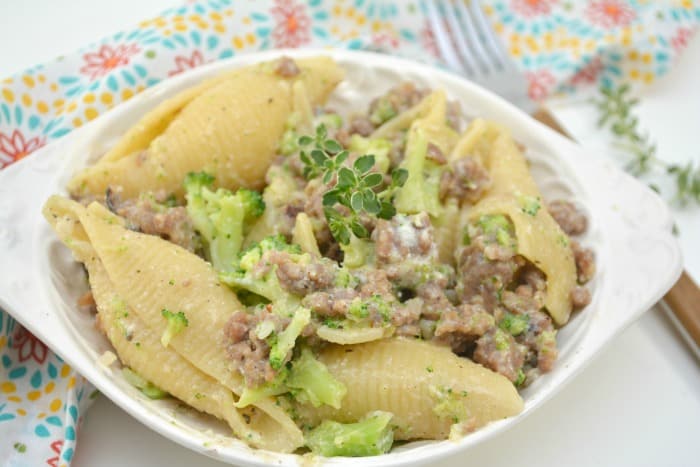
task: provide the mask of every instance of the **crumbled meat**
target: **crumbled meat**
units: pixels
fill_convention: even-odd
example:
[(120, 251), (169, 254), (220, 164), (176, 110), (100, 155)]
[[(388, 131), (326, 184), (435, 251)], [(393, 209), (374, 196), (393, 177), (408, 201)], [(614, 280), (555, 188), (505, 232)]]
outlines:
[(267, 263), (277, 265), (276, 274), (281, 286), (289, 291), (298, 295), (305, 295), (315, 291), (326, 289), (333, 284), (335, 276), (335, 267), (332, 262), (324, 259), (320, 260), (312, 260), (306, 263), (300, 263), (293, 261), (292, 257), (286, 252), (274, 251), (269, 251), (265, 257)]
[(322, 316), (336, 318), (342, 318), (346, 316), (349, 308), (352, 303), (360, 294), (353, 289), (347, 288), (338, 288), (327, 291), (321, 291), (312, 293), (305, 296), (302, 301), (302, 305), (308, 308), (315, 313)]
[(453, 308), (452, 304), (445, 293), (445, 281), (433, 280), (420, 285), (416, 289), (416, 296), (423, 301), (422, 316), (427, 319), (438, 320), (444, 312)]
[(474, 355), (474, 360), (495, 371), (506, 377), (513, 382), (517, 380), (518, 376), (518, 372), (524, 364), (526, 351), (523, 346), (517, 343), (511, 335), (497, 328), (492, 328), (477, 340)]
[(480, 303), (464, 304), (457, 307), (450, 307), (444, 312), (437, 323), (434, 340), (439, 343), (449, 345), (455, 353), (462, 354), (466, 352), (473, 344), (477, 339), (483, 335), (494, 326), (494, 317), (486, 311)]
[(397, 215), (389, 221), (381, 219), (377, 222), (376, 227), (372, 235), (375, 245), (377, 259), (379, 263), (391, 264), (405, 261), (409, 259), (416, 259), (433, 260), (437, 254), (437, 248), (434, 240), (433, 229), (428, 214), (422, 213), (412, 216)]
[(587, 219), (583, 212), (581, 212), (572, 202), (561, 200), (555, 200), (548, 204), (548, 211), (566, 234), (569, 235), (579, 235), (585, 232), (587, 228)]
[(501, 301), (503, 306), (514, 313), (519, 314), (530, 314), (536, 312), (541, 308), (541, 304), (534, 298), (525, 294), (520, 294), (506, 290), (502, 294), (502, 299)]
[[(401, 113), (416, 105), (428, 94), (428, 90), (422, 89), (418, 89), (412, 82), (404, 82), (389, 90), (385, 95), (375, 99), (371, 102), (369, 110), (370, 115), (376, 114), (383, 106), (391, 109), (393, 114), (396, 115)], [(382, 124), (382, 121), (377, 122)]]
[(265, 340), (258, 337), (255, 332), (256, 326), (263, 321), (269, 321), (273, 323), (275, 332), (281, 332), (289, 321), (270, 312), (269, 307), (255, 309), (255, 313), (250, 313), (243, 311), (237, 311), (231, 316), (224, 329), (224, 335), (227, 346), (228, 357), (233, 361), (234, 365), (244, 377), (247, 386), (252, 387), (271, 381), (277, 375), (269, 363), (269, 346)]
[(172, 207), (162, 204), (167, 197), (162, 193), (158, 193), (148, 196), (122, 201), (117, 191), (108, 190), (106, 198), (106, 204), (114, 213), (126, 219), (129, 227), (134, 230), (153, 235), (157, 235), (190, 251), (195, 251), (199, 246), (199, 240), (185, 207), (180, 206)]
[(441, 199), (453, 197), (460, 201), (465, 201), (472, 204), (476, 203), (480, 199), (491, 184), (491, 180), (488, 173), (482, 165), (475, 159), (471, 157), (461, 157), (451, 163), (448, 170), (444, 171), (440, 181), (440, 195)]
[[(419, 298), (414, 298), (408, 300), (405, 302), (396, 306), (393, 311), (391, 319), (392, 324), (399, 329), (408, 326), (416, 326), (421, 316), (423, 301)], [(403, 332), (399, 332), (399, 335), (416, 335), (411, 333), (415, 330), (413, 329), (407, 333), (405, 328)], [(421, 335), (419, 331), (417, 335)]]
[(468, 302), (475, 296), (481, 296), (488, 311), (492, 309), (498, 301), (498, 296), (510, 283), (523, 261), (520, 257), (514, 256), (505, 260), (489, 260), (476, 242), (472, 242), (472, 244), (461, 249), (458, 255), (458, 291), (463, 302)]
[(387, 300), (391, 300), (394, 298), (393, 291), (393, 287), (389, 280), (385, 271), (371, 268), (368, 268), (357, 272), (356, 276), (360, 282), (359, 287), (360, 294), (364, 298), (379, 296)]
[(574, 309), (580, 309), (586, 306), (590, 303), (591, 299), (591, 293), (589, 289), (583, 286), (576, 286), (571, 292), (571, 299), (572, 305)]
[(293, 77), (297, 76), (300, 72), (299, 68), (294, 60), (288, 57), (281, 57), (278, 61), (277, 66), (275, 70), (276, 74), (282, 77), (287, 78)]
[(576, 265), (578, 280), (579, 284), (585, 284), (592, 278), (595, 273), (595, 261), (593, 251), (590, 249), (582, 247), (577, 241), (571, 241), (571, 247), (573, 252)]
[(369, 118), (365, 116), (356, 116), (351, 119), (348, 131), (350, 135), (354, 134), (358, 134), (364, 137), (371, 135), (375, 128)]
[(427, 148), (426, 158), (437, 164), (442, 165), (447, 163), (447, 159), (440, 147), (435, 144), (431, 142), (429, 142)]

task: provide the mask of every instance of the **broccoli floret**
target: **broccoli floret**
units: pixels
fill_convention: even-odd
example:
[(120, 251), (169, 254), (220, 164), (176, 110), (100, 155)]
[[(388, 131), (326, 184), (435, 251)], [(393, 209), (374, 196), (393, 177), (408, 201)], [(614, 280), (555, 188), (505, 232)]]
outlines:
[(183, 311), (180, 311), (175, 313), (164, 308), (161, 312), (162, 316), (166, 318), (167, 322), (167, 326), (166, 329), (161, 337), (161, 343), (164, 347), (168, 347), (170, 340), (187, 327), (189, 323)]
[(520, 194), (518, 197), (518, 201), (523, 212), (531, 216), (536, 216), (541, 207), (541, 205), (539, 197), (528, 196)]
[(325, 404), (338, 409), (343, 398), (347, 392), (346, 386), (334, 378), (325, 365), (316, 359), (310, 349), (304, 347), (298, 356), (280, 370), (274, 380), (255, 388), (245, 388), (239, 400), (235, 405), (240, 409), (267, 397), (280, 395), (290, 392), (296, 401), (304, 404), (309, 403), (316, 407)]
[(240, 189), (234, 194), (228, 190), (220, 188), (213, 192), (212, 187), (214, 178), (204, 172), (190, 173), (186, 176), (184, 184), (186, 191), (187, 211), (197, 231), (201, 234), (205, 241), (208, 257), (216, 270), (227, 271), (232, 270), (233, 261), (240, 250), (246, 230), (253, 220), (261, 216), (265, 209), (265, 204), (261, 195), (257, 192), (245, 189)]
[(438, 217), (441, 211), (439, 196), (440, 168), (426, 159), (428, 147), (428, 140), (422, 128), (414, 126), (410, 131), (406, 147), (406, 155), (401, 167), (408, 171), (408, 177), (402, 188), (398, 189), (394, 204), (398, 212), (408, 214), (414, 214), (422, 212), (426, 212), (433, 217)]
[(503, 330), (509, 332), (512, 336), (517, 336), (523, 333), (528, 328), (529, 324), (529, 315), (524, 314), (522, 315), (517, 315), (509, 313), (506, 313), (499, 323), (499, 327)]
[(479, 218), (476, 225), (479, 226), (485, 235), (492, 238), (502, 246), (507, 247), (515, 247), (515, 233), (513, 225), (506, 216), (499, 214), (494, 215), (484, 215)]
[(296, 309), (299, 305), (300, 299), (283, 288), (279, 282), (276, 272), (276, 268), (268, 268), (264, 274), (260, 274), (255, 267), (263, 258), (268, 251), (279, 251), (286, 252), (292, 255), (293, 259), (301, 261), (308, 259), (308, 255), (301, 254), (300, 248), (296, 245), (289, 245), (281, 235), (267, 237), (251, 246), (239, 254), (237, 259), (234, 263), (233, 271), (219, 273), (220, 280), (237, 291), (247, 291), (262, 297), (272, 303), (274, 312), (279, 315), (292, 318)]
[(353, 456), (351, 457), (378, 455), (388, 452), (393, 442), (393, 430), (389, 423), (393, 417), (392, 413), (377, 411), (367, 414), (360, 422), (344, 424), (328, 420), (323, 421), (319, 426), (306, 433), (305, 440), (306, 444), (314, 453), (328, 457), (337, 456)]
[(300, 307), (296, 311), (290, 323), (283, 331), (276, 335), (270, 349), (270, 354), (269, 359), (271, 367), (275, 370), (279, 370), (285, 362), (287, 356), (293, 349), (296, 341), (306, 325), (310, 322), (310, 312), (307, 308)]
[(396, 109), (389, 98), (390, 97), (384, 96), (379, 99), (376, 104), (373, 111), (370, 115), (369, 118), (372, 123), (376, 125), (380, 125), (398, 115), (398, 113)]
[(315, 407), (319, 407), (324, 404), (340, 409), (342, 400), (347, 392), (347, 389), (343, 383), (335, 379), (326, 366), (315, 358), (311, 350), (303, 347), (299, 357), (292, 362), (291, 370), (287, 379), (287, 385), (290, 389), (294, 398), (301, 403), (309, 403)]
[(325, 113), (316, 117), (313, 122), (313, 127), (315, 128), (321, 124), (325, 125), (325, 128), (338, 130), (342, 127), (343, 121), (342, 117), (340, 115), (332, 113)]
[(159, 388), (151, 382), (147, 380), (137, 373), (128, 367), (123, 367), (122, 373), (126, 381), (141, 391), (145, 395), (151, 399), (162, 399), (169, 396), (169, 393)]

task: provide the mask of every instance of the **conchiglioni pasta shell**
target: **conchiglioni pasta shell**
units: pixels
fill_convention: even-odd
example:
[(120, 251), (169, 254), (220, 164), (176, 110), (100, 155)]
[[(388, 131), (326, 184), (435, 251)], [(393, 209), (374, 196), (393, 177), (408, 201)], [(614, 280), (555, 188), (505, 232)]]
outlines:
[(294, 82), (303, 82), (312, 105), (322, 103), (342, 78), (342, 70), (329, 58), (317, 57), (298, 61), (301, 71), (297, 77), (286, 79), (278, 76), (270, 64), (251, 66), (230, 74), (224, 79), (204, 83), (193, 90), (187, 90), (149, 113), (100, 161), (78, 173), (67, 185), (72, 196), (102, 195), (108, 187), (122, 187), (122, 197), (133, 198), (141, 192), (162, 190), (179, 196), (183, 195), (183, 179), (188, 172), (204, 170), (217, 175), (216, 185), (233, 189), (240, 187), (260, 188), (264, 180), (264, 175), (275, 153), (287, 121), (293, 109), (294, 99), (292, 89)]
[[(567, 236), (545, 208), (543, 197), (529, 171), (526, 160), (508, 133), (503, 129), (493, 140), (485, 160), (485, 164), (491, 177), (492, 185), (485, 197), (468, 212), (468, 219), (473, 220), (485, 214), (503, 214), (508, 216), (513, 223), (517, 240), (517, 252), (530, 261), (546, 275), (547, 287), (545, 301), (545, 306), (556, 323), (561, 326), (568, 321), (572, 307), (570, 296), (572, 290), (576, 285), (576, 266)], [(523, 210), (522, 200), (524, 196), (538, 198), (540, 206), (535, 215), (528, 214)]]
[(522, 410), (523, 402), (512, 383), (504, 377), (469, 360), (457, 356), (447, 348), (412, 339), (395, 338), (352, 346), (329, 346), (319, 354), (319, 358), (334, 376), (349, 388), (339, 410), (326, 406), (316, 409), (307, 406), (299, 407), (300, 415), (311, 423), (317, 423), (324, 419), (332, 419), (344, 422), (356, 421), (372, 410), (390, 411), (394, 416), (391, 424), (398, 426), (394, 437), (399, 440), (416, 439), (443, 439), (448, 436), (454, 421), (450, 416), (444, 417), (434, 408), (441, 402), (435, 394), (451, 388), (452, 394), (459, 395), (472, 428), (477, 428), (491, 421), (513, 416)]
[(290, 452), (298, 448), (301, 442), (297, 433), (279, 429), (279, 422), (261, 410), (247, 412), (245, 419), (241, 412), (234, 407), (234, 398), (231, 390), (197, 368), (171, 348), (164, 348), (160, 342), (160, 336), (151, 330), (115, 291), (99, 257), (92, 247), (79, 219), (86, 211), (81, 204), (53, 195), (44, 206), (44, 214), (48, 221), (87, 269), (91, 290), (97, 306), (99, 325), (112, 344), (122, 364), (131, 368), (147, 380), (199, 411), (210, 414), (227, 422), (236, 436), (253, 446), (274, 451)]

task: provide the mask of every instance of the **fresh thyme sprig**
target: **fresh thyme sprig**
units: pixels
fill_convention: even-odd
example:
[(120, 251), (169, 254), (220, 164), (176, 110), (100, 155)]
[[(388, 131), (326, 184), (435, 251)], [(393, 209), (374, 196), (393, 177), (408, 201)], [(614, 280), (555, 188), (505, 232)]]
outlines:
[[(328, 137), (326, 127), (322, 124), (316, 128), (315, 136), (303, 136), (299, 138), (300, 157), (304, 167), (303, 174), (308, 179), (321, 176), (324, 184), (328, 184), (335, 179), (335, 185), (323, 194), (324, 213), (332, 235), (340, 243), (346, 245), (350, 242), (352, 234), (358, 238), (366, 238), (370, 235), (362, 220), (362, 214), (376, 218), (389, 219), (397, 213), (392, 203), (392, 196), (396, 189), (403, 186), (409, 174), (405, 169), (395, 169), (391, 174), (391, 182), (379, 192), (378, 187), (384, 182), (384, 176), (380, 173), (371, 170), (375, 163), (375, 156), (370, 154), (361, 156), (348, 166), (344, 164), (350, 154), (338, 142)], [(347, 208), (339, 210), (338, 205)]]
[(600, 113), (598, 126), (602, 128), (607, 127), (617, 139), (616, 144), (634, 158), (627, 164), (626, 169), (634, 175), (639, 176), (649, 173), (654, 165), (675, 178), (676, 190), (676, 201), (685, 206), (690, 200), (700, 204), (700, 165), (689, 163), (684, 166), (668, 163), (656, 157), (657, 146), (648, 135), (640, 130), (638, 118), (633, 114), (634, 108), (639, 104), (639, 100), (630, 95), (631, 88), (626, 83), (617, 87), (600, 87), (600, 97), (593, 100)]

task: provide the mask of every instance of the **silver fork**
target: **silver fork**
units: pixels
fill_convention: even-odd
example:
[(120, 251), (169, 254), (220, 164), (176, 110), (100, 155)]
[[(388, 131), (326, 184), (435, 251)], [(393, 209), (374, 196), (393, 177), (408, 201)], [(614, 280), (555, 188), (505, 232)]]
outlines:
[(528, 83), (526, 78), (513, 61), (488, 22), (478, 0), (425, 0), (425, 4), (438, 49), (447, 66), (453, 71), (494, 92), (530, 114), (537, 106), (528, 97)]

